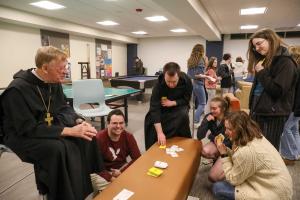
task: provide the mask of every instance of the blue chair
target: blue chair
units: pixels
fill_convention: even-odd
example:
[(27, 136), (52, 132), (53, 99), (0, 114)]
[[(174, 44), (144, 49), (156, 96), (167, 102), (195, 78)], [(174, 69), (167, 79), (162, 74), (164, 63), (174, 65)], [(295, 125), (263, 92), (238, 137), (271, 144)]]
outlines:
[[(83, 80), (79, 80), (73, 81), (72, 87), (73, 93), (73, 107), (76, 113), (80, 115), (85, 118), (88, 117), (88, 118), (101, 117), (101, 129), (105, 129), (105, 123), (104, 118), (111, 110), (105, 103), (105, 98), (104, 87), (101, 79), (85, 79)], [(84, 105), (82, 104), (87, 104), (91, 105), (91, 108), (84, 109), (79, 106)], [(98, 106), (93, 106), (98, 103)]]

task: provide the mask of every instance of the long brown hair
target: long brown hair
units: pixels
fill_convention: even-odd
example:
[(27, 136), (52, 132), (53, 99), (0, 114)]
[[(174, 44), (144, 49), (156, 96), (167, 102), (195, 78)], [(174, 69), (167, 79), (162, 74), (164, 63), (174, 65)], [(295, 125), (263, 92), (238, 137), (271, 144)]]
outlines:
[(210, 57), (209, 62), (208, 60), (208, 64), (206, 70), (207, 71), (210, 69), (216, 70), (215, 69), (213, 66), (214, 61), (218, 59), (215, 57)]
[(232, 141), (235, 145), (240, 146), (244, 146), (255, 138), (263, 138), (262, 133), (257, 123), (251, 119), (247, 113), (243, 111), (235, 111), (237, 112), (232, 112), (225, 116), (225, 120), (227, 120), (230, 125), (237, 136)]
[(269, 29), (261, 29), (251, 35), (248, 46), (248, 51), (247, 51), (249, 63), (248, 61), (248, 70), (250, 73), (254, 73), (253, 67), (264, 57), (262, 55), (258, 55), (257, 56), (258, 52), (256, 52), (255, 48), (252, 42), (254, 38), (262, 38), (266, 40), (269, 44), (269, 49), (266, 56), (263, 64), (265, 68), (267, 68), (271, 65), (273, 58), (278, 50), (280, 46), (286, 46), (286, 45), (282, 40), (273, 30)]
[(199, 63), (201, 59), (204, 59), (204, 46), (201, 44), (197, 44), (193, 47), (192, 52), (189, 59), (188, 60), (188, 65), (187, 63), (188, 68), (193, 68), (197, 66), (198, 66)]

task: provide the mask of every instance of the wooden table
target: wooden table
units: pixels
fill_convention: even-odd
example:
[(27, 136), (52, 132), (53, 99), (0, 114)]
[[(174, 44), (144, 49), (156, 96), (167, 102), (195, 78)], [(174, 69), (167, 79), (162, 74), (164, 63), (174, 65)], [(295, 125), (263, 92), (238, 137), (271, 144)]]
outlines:
[[(93, 199), (97, 200), (112, 200), (122, 189), (126, 189), (135, 193), (128, 199), (133, 200), (156, 200), (160, 199), (165, 200), (184, 200), (187, 198), (200, 163), (200, 154), (202, 147), (202, 143), (197, 140), (186, 138), (175, 137), (167, 140), (167, 148), (173, 145), (177, 145), (185, 150), (178, 153), (179, 157), (172, 157), (166, 154), (164, 149), (160, 149), (156, 143), (128, 168), (102, 192)], [(158, 178), (152, 177), (146, 174), (149, 168), (151, 168), (156, 160), (167, 162), (169, 166), (164, 171), (162, 175)]]

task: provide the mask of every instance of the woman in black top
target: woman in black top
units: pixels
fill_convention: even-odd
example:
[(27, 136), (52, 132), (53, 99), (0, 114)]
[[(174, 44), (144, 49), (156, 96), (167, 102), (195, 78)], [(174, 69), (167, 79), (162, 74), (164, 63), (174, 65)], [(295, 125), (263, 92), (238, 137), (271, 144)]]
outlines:
[(296, 73), (297, 66), (295, 62), (291, 57), (279, 36), (273, 31), (269, 29), (262, 29), (252, 35), (249, 42), (248, 55), (249, 59), (248, 70), (249, 71), (255, 74), (255, 77), (249, 98), (250, 115), (259, 125), (264, 135), (274, 146), (278, 150), (281, 136), (285, 122), (292, 111), (294, 101), (295, 87), (297, 74)]
[(231, 144), (230, 140), (226, 137), (225, 133), (224, 118), (228, 111), (230, 103), (230, 100), (227, 96), (225, 99), (220, 97), (216, 97), (211, 100), (210, 105), (210, 113), (205, 116), (199, 127), (197, 132), (197, 136), (198, 140), (204, 139), (208, 133), (208, 138), (210, 142), (204, 145), (202, 151), (202, 156), (205, 158), (212, 159), (216, 160), (210, 171), (209, 175), (209, 179), (214, 182), (216, 179), (216, 173), (222, 166), (221, 159), (218, 159), (220, 155), (215, 143), (215, 139), (217, 135), (222, 134), (225, 138), (223, 142), (227, 147), (231, 148)]

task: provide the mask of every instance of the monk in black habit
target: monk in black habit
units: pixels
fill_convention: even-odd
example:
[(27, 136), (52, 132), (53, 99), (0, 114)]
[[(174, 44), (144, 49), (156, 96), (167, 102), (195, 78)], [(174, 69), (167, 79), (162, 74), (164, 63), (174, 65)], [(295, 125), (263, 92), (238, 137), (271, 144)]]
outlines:
[(48, 200), (82, 200), (92, 192), (92, 188), (90, 176), (91, 173), (98, 173), (102, 171), (104, 166), (95, 141), (96, 129), (86, 122), (82, 120), (66, 102), (61, 85), (60, 84), (64, 79), (66, 71), (67, 57), (63, 52), (53, 47), (42, 47), (37, 52), (35, 60), (37, 68), (24, 71), (22, 70), (14, 75), (14, 79), (2, 95), (1, 105), (4, 113), (3, 120), (4, 142), (11, 149), (20, 157), (22, 161), (34, 164), (37, 186), (40, 193), (45, 194), (46, 192)]
[(170, 138), (176, 136), (186, 137), (191, 138), (191, 133), (189, 125), (189, 118), (188, 114), (189, 110), (189, 102), (191, 98), (192, 92), (193, 87), (190, 79), (185, 73), (180, 71), (180, 67), (177, 63), (171, 62), (165, 65), (163, 69), (163, 73), (158, 78), (158, 83), (154, 86), (150, 102), (150, 109), (145, 118), (145, 145), (146, 149), (150, 148), (156, 141), (161, 145), (166, 145), (166, 138)]

